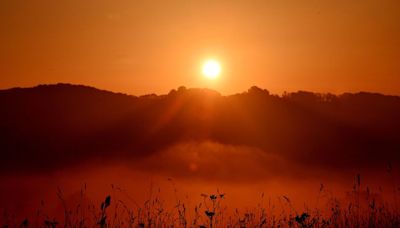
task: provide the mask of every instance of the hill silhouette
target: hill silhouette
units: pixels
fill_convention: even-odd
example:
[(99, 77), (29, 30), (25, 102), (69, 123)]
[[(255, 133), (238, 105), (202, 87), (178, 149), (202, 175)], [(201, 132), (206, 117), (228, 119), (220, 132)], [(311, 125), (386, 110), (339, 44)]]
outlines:
[(139, 97), (99, 90), (91, 87), (66, 84), (56, 85), (42, 85), (32, 88), (17, 88), (0, 91), (0, 148), (1, 152), (0, 169), (4, 172), (43, 172), (76, 165), (91, 160), (111, 161), (116, 160), (139, 160), (178, 143), (196, 141), (211, 141), (229, 145), (254, 147), (269, 153), (276, 153), (285, 158), (305, 165), (347, 169), (357, 167), (381, 167), (389, 162), (398, 164), (400, 160), (400, 97), (371, 93), (319, 94), (301, 91), (280, 96), (271, 94), (266, 90), (254, 87), (243, 93), (223, 97), (217, 92), (205, 89), (188, 89), (181, 87), (164, 96), (152, 94)]

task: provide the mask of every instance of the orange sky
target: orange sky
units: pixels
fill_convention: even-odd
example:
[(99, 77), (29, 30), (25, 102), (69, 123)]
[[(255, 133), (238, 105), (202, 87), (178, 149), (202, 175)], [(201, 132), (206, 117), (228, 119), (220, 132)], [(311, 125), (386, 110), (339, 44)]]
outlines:
[[(79, 0), (63, 1), (42, 0), (36, 1), (0, 1), (0, 88), (20, 86), (31, 86), (42, 83), (66, 82), (89, 85), (109, 90), (124, 92), (137, 95), (149, 93), (166, 93), (171, 89), (183, 85), (190, 87), (208, 87), (216, 89), (225, 94), (242, 92), (254, 84), (277, 93), (288, 91), (303, 90), (339, 92), (366, 90), (400, 95), (400, 13), (400, 2), (396, 0), (341, 1), (337, 0), (321, 1), (274, 0), (266, 1), (109, 1), (102, 0), (84, 1)], [(220, 79), (212, 82), (201, 77), (201, 63), (208, 57), (214, 57), (221, 62), (223, 69)]]

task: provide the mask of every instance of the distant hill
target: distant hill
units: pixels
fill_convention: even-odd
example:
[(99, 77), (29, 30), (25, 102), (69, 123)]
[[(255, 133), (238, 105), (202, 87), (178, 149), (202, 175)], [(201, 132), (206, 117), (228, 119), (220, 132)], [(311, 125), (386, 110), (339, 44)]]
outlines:
[(222, 96), (213, 90), (180, 88), (165, 95), (149, 95), (138, 97), (100, 90), (91, 87), (65, 84), (55, 85), (42, 85), (32, 88), (17, 88), (0, 91), (0, 169), (4, 172), (46, 171), (76, 164), (92, 159), (108, 160), (129, 159), (139, 159), (180, 142), (209, 140), (226, 144), (251, 146), (267, 151), (272, 151), (291, 159), (295, 159), (305, 164), (347, 168), (380, 165), (389, 162), (400, 163), (400, 97), (362, 92), (354, 94), (346, 93), (341, 95), (319, 94), (301, 91), (280, 96), (271, 94), (267, 91), (254, 86), (246, 92), (229, 96)]

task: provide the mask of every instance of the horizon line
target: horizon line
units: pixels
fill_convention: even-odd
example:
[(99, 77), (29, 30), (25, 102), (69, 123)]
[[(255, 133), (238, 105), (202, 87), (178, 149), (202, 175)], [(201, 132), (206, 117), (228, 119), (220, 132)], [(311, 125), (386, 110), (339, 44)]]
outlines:
[(5, 88), (0, 88), (0, 91), (14, 90), (19, 89), (31, 89), (43, 86), (54, 86), (61, 85), (74, 86), (78, 86), (95, 89), (100, 91), (109, 92), (117, 94), (121, 94), (129, 96), (137, 97), (141, 97), (150, 95), (163, 96), (170, 94), (172, 91), (176, 91), (180, 89), (180, 88), (184, 88), (188, 90), (194, 89), (214, 91), (215, 92), (222, 96), (231, 96), (246, 93), (252, 88), (255, 87), (265, 91), (269, 93), (269, 95), (282, 97), (286, 94), (289, 94), (301, 92), (307, 92), (315, 94), (324, 95), (331, 94), (336, 96), (340, 96), (346, 94), (357, 94), (364, 93), (396, 97), (400, 97), (400, 94), (394, 94), (375, 91), (360, 90), (354, 91), (346, 91), (338, 93), (326, 91), (327, 92), (318, 92), (310, 90), (300, 89), (293, 91), (284, 91), (279, 94), (275, 93), (271, 93), (271, 91), (266, 88), (261, 87), (257, 85), (250, 86), (247, 90), (242, 91), (234, 93), (227, 94), (223, 94), (219, 91), (215, 89), (211, 88), (203, 87), (188, 87), (184, 85), (181, 85), (171, 89), (166, 93), (162, 93), (150, 92), (138, 95), (129, 93), (106, 89), (101, 88), (86, 84), (82, 84), (76, 83), (78, 84), (67, 82), (58, 82), (54, 83), (40, 83), (35, 85), (29, 86), (16, 86)]

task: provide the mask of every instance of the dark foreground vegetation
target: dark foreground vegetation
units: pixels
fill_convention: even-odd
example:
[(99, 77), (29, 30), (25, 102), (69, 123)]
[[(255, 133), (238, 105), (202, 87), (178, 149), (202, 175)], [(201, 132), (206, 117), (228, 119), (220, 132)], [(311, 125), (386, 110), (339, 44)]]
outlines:
[[(227, 203), (230, 199), (228, 195), (219, 191), (213, 194), (202, 194), (198, 197), (198, 203), (190, 205), (176, 196), (174, 205), (168, 207), (164, 200), (159, 197), (160, 189), (141, 205), (129, 206), (121, 198), (109, 195), (98, 205), (93, 204), (86, 196), (86, 185), (81, 189), (80, 199), (76, 204), (72, 204), (64, 199), (62, 190), (58, 188), (57, 195), (63, 209), (63, 215), (53, 216), (39, 208), (35, 215), (25, 219), (18, 220), (16, 215), (9, 214), (5, 210), (2, 219), (2, 227), (139, 227), (247, 227), (400, 227), (400, 216), (397, 206), (397, 194), (395, 189), (389, 201), (383, 199), (380, 193), (371, 192), (368, 187), (362, 188), (360, 182), (360, 176), (357, 176), (353, 189), (348, 193), (346, 198), (337, 198), (321, 184), (316, 200), (316, 204), (312, 207), (306, 203), (301, 207), (292, 206), (292, 199), (284, 195), (277, 197), (273, 199), (263, 194), (259, 195), (259, 202), (252, 208), (228, 208)], [(112, 185), (113, 192), (122, 192), (123, 190)]]

